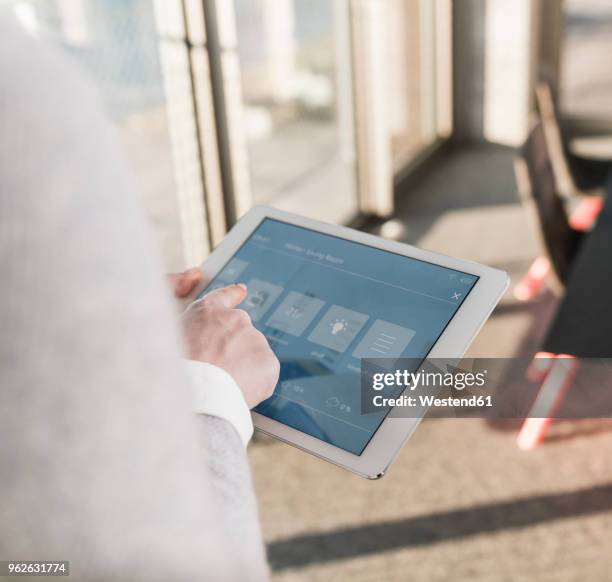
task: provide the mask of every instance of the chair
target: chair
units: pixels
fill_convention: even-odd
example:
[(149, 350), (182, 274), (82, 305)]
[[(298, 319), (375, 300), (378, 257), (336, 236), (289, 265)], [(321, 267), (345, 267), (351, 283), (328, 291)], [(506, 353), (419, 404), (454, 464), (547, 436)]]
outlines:
[[(564, 289), (574, 257), (585, 234), (573, 228), (569, 222), (563, 198), (558, 191), (542, 121), (536, 120), (522, 149), (522, 156), (514, 161), (518, 188), (522, 203), (534, 221), (543, 255), (535, 262), (530, 271), (540, 262), (545, 261), (548, 268), (538, 267), (548, 275), (554, 291), (559, 292)], [(578, 361), (569, 354), (537, 353), (527, 373), (542, 382), (531, 412), (525, 420), (517, 437), (517, 446), (523, 450), (532, 450), (541, 442), (557, 408), (570, 388), (578, 368)]]
[(558, 106), (550, 84), (546, 82), (539, 82), (536, 87), (535, 91), (537, 111), (542, 121), (544, 133), (559, 193), (568, 199), (575, 196), (584, 196), (600, 194), (599, 190), (605, 183), (612, 169), (612, 161), (587, 159), (572, 152), (569, 146), (569, 137), (561, 126)]
[[(593, 160), (573, 154), (569, 146), (569, 138), (562, 129), (558, 106), (550, 84), (546, 82), (539, 82), (535, 88), (536, 109), (542, 124), (546, 145), (558, 192), (564, 198), (566, 206), (571, 209), (568, 221), (574, 230), (586, 232), (592, 228), (603, 207), (602, 188), (611, 174), (612, 161)], [(521, 301), (526, 301), (534, 298), (541, 289), (551, 270), (549, 261), (545, 255), (537, 258), (521, 281), (514, 287), (514, 296)]]
[(532, 127), (521, 152), (521, 157), (515, 160), (515, 170), (520, 199), (534, 222), (542, 253), (549, 265), (551, 283), (554, 291), (558, 293), (563, 289), (568, 277), (571, 264), (582, 239), (582, 233), (572, 228), (569, 224), (563, 198), (559, 195), (544, 133), (543, 124), (538, 120)]

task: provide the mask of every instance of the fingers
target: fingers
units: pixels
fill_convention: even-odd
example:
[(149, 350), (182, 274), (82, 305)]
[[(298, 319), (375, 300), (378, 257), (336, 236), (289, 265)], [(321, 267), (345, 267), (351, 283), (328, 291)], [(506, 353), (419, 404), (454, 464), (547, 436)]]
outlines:
[(213, 290), (200, 301), (206, 306), (215, 306), (229, 308), (234, 308), (240, 304), (247, 296), (247, 289), (246, 285), (240, 283)]
[(204, 276), (202, 272), (199, 268), (192, 268), (181, 273), (168, 275), (168, 278), (173, 289), (174, 293), (177, 298), (182, 298), (187, 296), (204, 280)]

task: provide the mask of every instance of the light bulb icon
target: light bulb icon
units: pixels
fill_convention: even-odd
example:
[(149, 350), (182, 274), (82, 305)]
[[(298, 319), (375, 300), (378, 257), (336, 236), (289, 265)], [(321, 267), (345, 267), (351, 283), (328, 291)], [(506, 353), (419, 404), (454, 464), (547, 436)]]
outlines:
[(331, 323), (331, 333), (332, 335), (336, 335), (342, 332), (346, 329), (348, 324), (347, 324), (346, 320), (342, 319), (337, 319)]

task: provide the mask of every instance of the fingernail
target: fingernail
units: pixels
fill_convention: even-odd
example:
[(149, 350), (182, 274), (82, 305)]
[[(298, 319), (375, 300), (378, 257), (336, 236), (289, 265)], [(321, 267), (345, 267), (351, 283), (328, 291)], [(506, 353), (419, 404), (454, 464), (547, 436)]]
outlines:
[(246, 284), (242, 283), (237, 283), (236, 286), (240, 287), (242, 290), (247, 291), (247, 288)]

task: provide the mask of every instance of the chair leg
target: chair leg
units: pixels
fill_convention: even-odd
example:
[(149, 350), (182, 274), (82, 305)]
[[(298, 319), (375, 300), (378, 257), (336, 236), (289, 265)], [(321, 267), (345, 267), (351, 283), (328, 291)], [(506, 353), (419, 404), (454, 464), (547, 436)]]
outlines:
[(556, 355), (550, 352), (537, 352), (534, 356), (529, 366), (526, 371), (526, 379), (532, 383), (542, 383), (545, 379), (549, 372), (555, 359)]
[(514, 295), (517, 300), (522, 301), (527, 301), (536, 297), (541, 290), (550, 272), (550, 263), (547, 257), (541, 256), (534, 260), (527, 273), (514, 288)]
[(542, 441), (555, 413), (572, 383), (578, 368), (578, 361), (571, 355), (562, 354), (556, 356), (550, 366), (530, 411), (517, 437), (517, 446), (522, 450), (527, 451), (535, 449)]
[(593, 226), (603, 207), (603, 198), (600, 196), (585, 196), (572, 213), (569, 219), (569, 223), (572, 228), (579, 231), (589, 231)]

